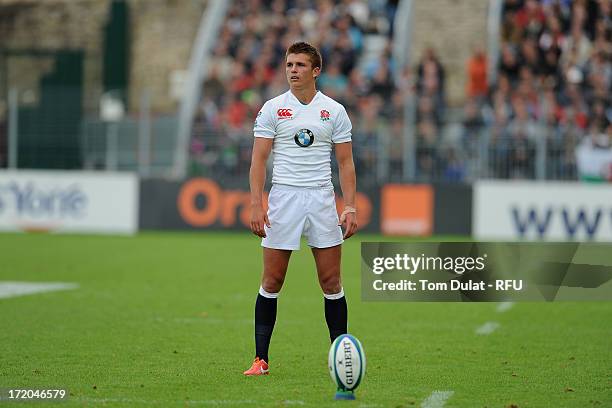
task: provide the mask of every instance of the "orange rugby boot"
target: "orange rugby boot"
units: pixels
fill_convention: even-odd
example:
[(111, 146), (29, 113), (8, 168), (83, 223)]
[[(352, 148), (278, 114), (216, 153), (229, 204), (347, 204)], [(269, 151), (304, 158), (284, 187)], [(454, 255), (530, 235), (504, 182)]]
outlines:
[(267, 362), (256, 357), (250, 369), (246, 370), (243, 374), (249, 376), (264, 375), (268, 375), (269, 371), (269, 366)]

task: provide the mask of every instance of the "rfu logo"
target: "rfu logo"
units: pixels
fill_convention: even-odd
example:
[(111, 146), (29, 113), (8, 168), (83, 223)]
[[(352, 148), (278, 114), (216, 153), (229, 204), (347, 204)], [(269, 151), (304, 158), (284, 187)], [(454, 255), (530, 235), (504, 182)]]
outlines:
[(330, 115), (329, 111), (325, 110), (321, 110), (320, 113), (320, 118), (322, 122), (329, 121), (330, 119)]
[(278, 119), (291, 119), (293, 118), (292, 109), (284, 108), (282, 108), (277, 110), (277, 115)]

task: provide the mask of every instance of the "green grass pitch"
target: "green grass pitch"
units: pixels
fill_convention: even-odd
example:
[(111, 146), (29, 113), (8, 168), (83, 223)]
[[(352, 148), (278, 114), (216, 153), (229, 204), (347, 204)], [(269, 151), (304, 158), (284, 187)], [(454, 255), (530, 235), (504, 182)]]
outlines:
[[(612, 303), (519, 303), (503, 314), (496, 310), (497, 304), (415, 303), (371, 303), (360, 301), (359, 241), (386, 240), (379, 236), (360, 234), (347, 241), (343, 249), (343, 278), (349, 306), (349, 329), (363, 343), (368, 363), (365, 378), (353, 402), (332, 400), (335, 390), (327, 371), (328, 334), (323, 315), (323, 299), (317, 283), (312, 254), (304, 247), (293, 254), (287, 279), (279, 300), (279, 312), (270, 351), (271, 375), (246, 379), (242, 374), (253, 358), (253, 308), (261, 272), (261, 252), (257, 238), (246, 233), (144, 233), (134, 237), (0, 234), (0, 281), (75, 282), (79, 289), (0, 299), (0, 388), (68, 388), (71, 397), (60, 406), (268, 406), (401, 407), (438, 406), (426, 400), (435, 391), (452, 391), (444, 407), (612, 407)], [(489, 335), (477, 335), (475, 330), (487, 322), (498, 322), (499, 328)]]

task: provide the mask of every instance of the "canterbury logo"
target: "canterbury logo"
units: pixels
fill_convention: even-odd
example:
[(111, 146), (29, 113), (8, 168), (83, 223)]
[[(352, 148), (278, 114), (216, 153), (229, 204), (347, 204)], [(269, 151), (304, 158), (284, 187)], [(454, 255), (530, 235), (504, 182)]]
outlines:
[(277, 114), (278, 118), (288, 118), (292, 117), (292, 109), (291, 109), (282, 108), (277, 110)]

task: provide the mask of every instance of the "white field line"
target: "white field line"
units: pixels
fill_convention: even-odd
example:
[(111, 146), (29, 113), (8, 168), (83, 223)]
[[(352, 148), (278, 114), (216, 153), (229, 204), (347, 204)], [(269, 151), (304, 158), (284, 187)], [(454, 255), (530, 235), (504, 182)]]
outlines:
[(256, 404), (259, 402), (255, 400), (186, 400), (184, 404), (193, 405), (237, 405)]
[(155, 400), (138, 399), (128, 398), (103, 398), (77, 397), (78, 400), (83, 402), (98, 403), (104, 403), (102, 404), (110, 403), (114, 403), (133, 404), (148, 405), (159, 404), (162, 402)]
[[(114, 403), (148, 405), (164, 405), (168, 404), (168, 401), (151, 400), (132, 398), (98, 398), (83, 397), (77, 399), (84, 402), (99, 403)], [(254, 405), (262, 402), (261, 401), (251, 400), (186, 400), (180, 402), (186, 405), (210, 405), (214, 406), (233, 405)], [(299, 401), (303, 404), (305, 402)], [(298, 401), (293, 401), (294, 403)]]
[(445, 405), (447, 400), (454, 394), (454, 391), (433, 391), (421, 404), (421, 408), (441, 408)]
[[(114, 403), (148, 405), (164, 405), (168, 403), (167, 401), (150, 400), (131, 398), (94, 398), (84, 397), (78, 399), (83, 402), (102, 403)], [(226, 400), (212, 399), (210, 400), (186, 400), (180, 402), (186, 405), (195, 405), (216, 406), (233, 405), (237, 406), (248, 405), (262, 405), (262, 401), (252, 400)], [(285, 400), (280, 403), (280, 405), (295, 405), (300, 406), (307, 405), (303, 400)], [(279, 403), (268, 403), (263, 405), (279, 405)]]
[(513, 308), (515, 304), (514, 302), (500, 302), (495, 310), (499, 313), (503, 313)]
[(479, 327), (475, 330), (475, 333), (479, 335), (488, 335), (495, 331), (496, 330), (501, 326), (498, 322), (486, 322), (486, 323)]
[(58, 283), (44, 282), (28, 282), (6, 281), (0, 281), (0, 298), (8, 298), (40, 293), (64, 290), (70, 290), (78, 288), (78, 284), (70, 283), (64, 283), (56, 282)]

